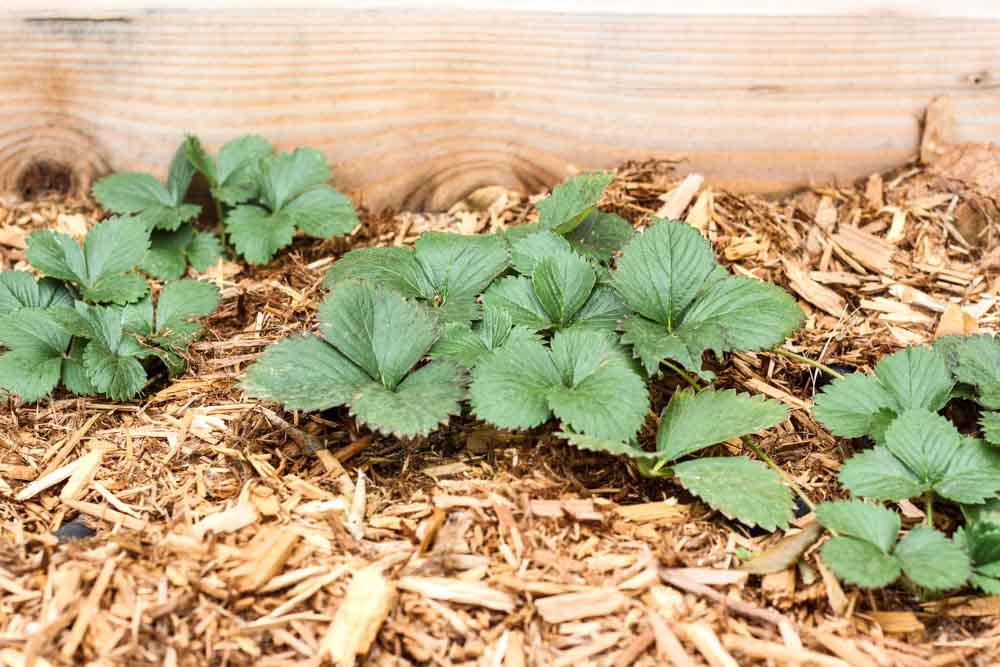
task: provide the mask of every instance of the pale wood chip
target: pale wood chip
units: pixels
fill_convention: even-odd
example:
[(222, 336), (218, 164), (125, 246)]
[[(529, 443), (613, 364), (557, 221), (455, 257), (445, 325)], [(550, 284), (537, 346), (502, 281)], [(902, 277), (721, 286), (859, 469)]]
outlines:
[(397, 581), (399, 589), (423, 595), (432, 599), (443, 600), (508, 612), (512, 611), (516, 605), (516, 600), (513, 596), (481, 583), (441, 577), (428, 577), (404, 576)]
[(80, 608), (73, 626), (66, 641), (61, 650), (62, 656), (68, 660), (74, 656), (82, 641), (89, 625), (93, 620), (98, 611), (102, 597), (110, 582), (118, 562), (116, 558), (108, 558), (103, 564), (97, 578), (90, 591)]
[(71, 477), (85, 462), (85, 457), (82, 457), (55, 469), (48, 473), (40, 477), (26, 486), (16, 495), (16, 499), (23, 502)]
[(626, 520), (641, 523), (655, 522), (667, 524), (678, 524), (686, 521), (690, 513), (690, 505), (683, 505), (673, 501), (656, 501), (629, 505), (615, 506), (615, 512)]
[(675, 188), (661, 197), (666, 202), (656, 211), (656, 216), (668, 220), (679, 220), (684, 211), (695, 197), (704, 182), (704, 178), (701, 174), (691, 173)]
[(377, 568), (369, 566), (358, 571), (351, 580), (343, 601), (338, 608), (335, 616), (320, 644), (319, 655), (321, 659), (328, 658), (338, 667), (353, 667), (357, 656), (363, 656), (367, 654), (381, 627), (394, 605), (397, 594), (395, 585)]
[(804, 269), (786, 260), (784, 264), (786, 274), (789, 280), (789, 286), (805, 300), (831, 315), (838, 318), (842, 316), (847, 307), (847, 301), (833, 290), (814, 281)]
[(707, 188), (700, 193), (688, 213), (685, 222), (696, 229), (704, 235), (706, 234), (712, 217), (713, 203), (713, 194), (711, 188)]
[(262, 527), (242, 551), (243, 563), (232, 570), (230, 574), (238, 591), (245, 592), (258, 590), (277, 576), (290, 556), (300, 536), (285, 527), (268, 525)]
[(803, 665), (814, 665), (818, 667), (852, 667), (847, 661), (802, 648), (794, 648), (779, 644), (740, 635), (728, 634), (723, 637), (723, 643), (725, 647), (751, 657), (775, 661), (782, 664)]
[(68, 500), (63, 503), (71, 508), (94, 517), (116, 524), (120, 524), (130, 529), (140, 531), (145, 529), (147, 525), (146, 521), (95, 503), (75, 500)]
[(869, 613), (873, 620), (879, 624), (884, 632), (892, 634), (903, 634), (915, 632), (921, 632), (925, 630), (925, 626), (917, 617), (914, 613), (907, 611), (878, 611)]
[(844, 616), (849, 607), (849, 601), (844, 593), (839, 581), (833, 573), (823, 564), (821, 559), (816, 558), (815, 563), (821, 574), (826, 592), (828, 601), (833, 612), (838, 616)]
[(90, 452), (77, 460), (78, 465), (61, 491), (60, 496), (61, 500), (76, 500), (82, 495), (93, 481), (103, 459), (104, 452), (98, 449)]
[(892, 271), (892, 257), (896, 249), (884, 240), (854, 227), (841, 225), (839, 231), (831, 236), (835, 243), (864, 266), (874, 271), (889, 275)]
[(686, 638), (690, 641), (712, 667), (739, 667), (738, 663), (725, 649), (713, 629), (705, 622), (680, 624), (678, 627)]
[(201, 540), (207, 532), (228, 533), (237, 531), (258, 521), (259, 515), (250, 498), (249, 490), (245, 490), (240, 496), (236, 504), (228, 509), (204, 517), (192, 527), (192, 533)]
[(947, 96), (938, 96), (931, 99), (925, 111), (920, 147), (920, 159), (922, 163), (929, 164), (942, 155), (949, 145), (953, 143), (954, 116), (950, 100)]
[(958, 335), (965, 336), (974, 334), (979, 332), (979, 324), (974, 316), (955, 304), (948, 304), (941, 316), (933, 336), (934, 338), (938, 338), (948, 335)]
[(750, 573), (745, 571), (713, 568), (705, 568), (691, 567), (689, 568), (665, 568), (661, 570), (666, 576), (680, 576), (689, 581), (699, 584), (711, 586), (722, 586), (740, 584), (746, 581)]
[(627, 605), (629, 598), (617, 590), (611, 589), (595, 589), (591, 591), (556, 595), (537, 600), (535, 606), (541, 617), (548, 623), (560, 623), (587, 618), (609, 615), (615, 613)]
[(852, 667), (879, 667), (879, 663), (858, 649), (852, 641), (826, 632), (814, 631), (810, 635), (825, 648), (845, 661)]
[(669, 660), (674, 667), (695, 667), (696, 663), (686, 651), (677, 636), (664, 619), (657, 613), (651, 611), (647, 613), (647, 618), (654, 633), (657, 645), (657, 654), (659, 658)]
[(812, 402), (807, 400), (801, 399), (791, 394), (769, 384), (757, 377), (745, 379), (744, 384), (753, 391), (765, 394), (765, 395), (783, 402), (794, 408), (805, 410), (810, 410), (812, 406)]

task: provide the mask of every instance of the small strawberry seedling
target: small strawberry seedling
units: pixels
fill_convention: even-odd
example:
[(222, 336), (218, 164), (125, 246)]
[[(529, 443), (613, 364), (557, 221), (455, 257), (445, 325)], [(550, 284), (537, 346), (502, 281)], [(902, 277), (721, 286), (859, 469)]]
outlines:
[(318, 315), (321, 338), (311, 335), (289, 338), (272, 345), (248, 370), (242, 385), (250, 396), (281, 402), (287, 409), (322, 410), (346, 404), (357, 419), (384, 433), (405, 437), (425, 435), (458, 413), (466, 392), (465, 373), (458, 365), (444, 361), (434, 361), (418, 368), (418, 364), (438, 339), (439, 329), (435, 315), (424, 306), (384, 287), (367, 282), (347, 281), (333, 289), (320, 306)]

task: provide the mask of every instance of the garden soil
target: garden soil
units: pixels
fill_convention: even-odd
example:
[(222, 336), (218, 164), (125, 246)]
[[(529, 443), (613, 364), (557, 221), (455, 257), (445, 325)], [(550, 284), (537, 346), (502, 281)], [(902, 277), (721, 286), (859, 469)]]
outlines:
[[(140, 400), (122, 404), (60, 395), (34, 406), (0, 405), (0, 665), (191, 665), (553, 665), (806, 665), (868, 667), (1000, 664), (1000, 599), (961, 591), (928, 601), (897, 587), (869, 592), (838, 583), (819, 561), (815, 525), (807, 513), (787, 533), (759, 534), (706, 508), (669, 480), (643, 480), (625, 460), (577, 450), (557, 440), (550, 426), (519, 435), (497, 431), (466, 416), (427, 438), (404, 442), (359, 429), (344, 409), (299, 415), (244, 397), (236, 381), (269, 342), (314, 327), (324, 271), (354, 246), (408, 244), (428, 228), (480, 234), (533, 220), (537, 197), (487, 186), (444, 213), (362, 214), (362, 224), (350, 237), (326, 242), (302, 238), (264, 269), (223, 262), (206, 273), (222, 289), (223, 304), (192, 351), (190, 371), (174, 383), (155, 377)], [(682, 219), (702, 232), (732, 272), (775, 282), (798, 297), (808, 323), (784, 348), (816, 360), (869, 372), (881, 355), (948, 333), (998, 329), (1000, 272), (998, 157), (990, 146), (951, 147), (928, 164), (915, 163), (841, 187), (817, 187), (772, 200), (720, 191), (672, 161), (622, 165), (601, 206), (641, 226), (655, 214)], [(817, 501), (838, 497), (837, 470), (861, 444), (832, 438), (811, 417), (811, 402), (821, 380), (811, 367), (767, 352), (709, 360), (722, 386), (775, 398), (793, 409), (788, 421), (760, 436), (760, 445)], [(79, 236), (103, 214), (89, 199), (50, 195), (25, 201), (12, 194), (0, 206), (0, 269), (24, 268), (24, 236), (34, 229), (54, 227)], [(790, 553), (765, 575), (736, 569), (742, 557), (776, 546)], [(653, 408), (641, 438), (649, 442), (673, 385), (665, 379), (654, 385)], [(916, 505), (901, 504), (905, 523), (923, 518)], [(739, 440), (718, 449), (738, 454)], [(958, 519), (943, 513), (941, 528)]]

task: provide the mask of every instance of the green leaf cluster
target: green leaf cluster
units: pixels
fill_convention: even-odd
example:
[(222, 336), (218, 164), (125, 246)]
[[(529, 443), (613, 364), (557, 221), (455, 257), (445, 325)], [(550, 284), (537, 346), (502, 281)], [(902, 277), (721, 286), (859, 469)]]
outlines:
[(566, 430), (560, 434), (579, 448), (628, 456), (636, 460), (645, 473), (653, 476), (673, 474), (684, 487), (727, 516), (770, 530), (787, 526), (793, 515), (793, 497), (777, 473), (760, 462), (744, 457), (710, 457), (677, 462), (681, 459), (713, 445), (762, 431), (787, 419), (787, 409), (779, 402), (726, 390), (705, 389), (698, 391), (685, 389), (675, 393), (661, 414), (656, 439), (656, 451), (645, 451), (634, 441), (614, 440)]
[(822, 525), (837, 534), (823, 545), (821, 555), (824, 563), (842, 579), (865, 588), (883, 587), (893, 583), (904, 573), (915, 584), (930, 590), (944, 590), (962, 586), (972, 573), (969, 558), (962, 546), (935, 529), (925, 525), (916, 526), (897, 541), (901, 526), (899, 516), (891, 510), (857, 500), (822, 503), (817, 507), (816, 514)]
[(188, 143), (194, 162), (205, 175), (213, 189), (213, 195), (221, 202), (234, 205), (225, 216), (225, 232), (238, 253), (253, 265), (268, 263), (278, 251), (290, 245), (296, 230), (321, 239), (347, 234), (358, 224), (357, 214), (347, 197), (326, 184), (331, 175), (324, 155), (314, 148), (298, 148), (290, 152), (269, 154), (264, 152), (265, 141), (255, 137), (244, 137), (224, 146), (217, 161), (212, 161), (194, 141)]
[(439, 338), (440, 330), (434, 313), (420, 304), (380, 285), (358, 281), (347, 281), (336, 286), (323, 301), (318, 312), (320, 337), (309, 335), (286, 339), (270, 346), (248, 371), (241, 385), (250, 396), (280, 402), (288, 409), (321, 410), (346, 405), (358, 420), (381, 432), (401, 437), (425, 435), (458, 413), (466, 392), (466, 373), (459, 365), (446, 361), (434, 361), (418, 367), (419, 363)]

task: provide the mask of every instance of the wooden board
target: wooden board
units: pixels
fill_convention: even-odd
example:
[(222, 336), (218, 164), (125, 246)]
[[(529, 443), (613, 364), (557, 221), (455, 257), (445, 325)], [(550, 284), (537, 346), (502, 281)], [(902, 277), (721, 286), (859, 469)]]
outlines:
[(1000, 137), (1000, 20), (884, 16), (742, 17), (407, 9), (403, 10), (330, 8), (293, 11), (124, 11), (100, 14), (8, 12), (0, 16), (0, 188), (13, 189), (39, 164), (68, 166), (78, 187), (108, 169), (140, 169), (162, 174), (184, 131), (198, 132), (211, 147), (239, 133), (259, 132), (283, 148), (306, 144), (324, 149), (333, 163), (335, 184), (372, 207), (442, 208), (479, 185), (496, 183), (532, 189), (563, 179), (571, 168), (610, 167), (626, 159), (686, 155), (689, 167), (726, 186), (759, 191), (785, 190), (813, 181), (848, 180), (904, 161), (916, 153), (921, 111), (933, 95), (951, 96), (958, 140), (983, 141)]

